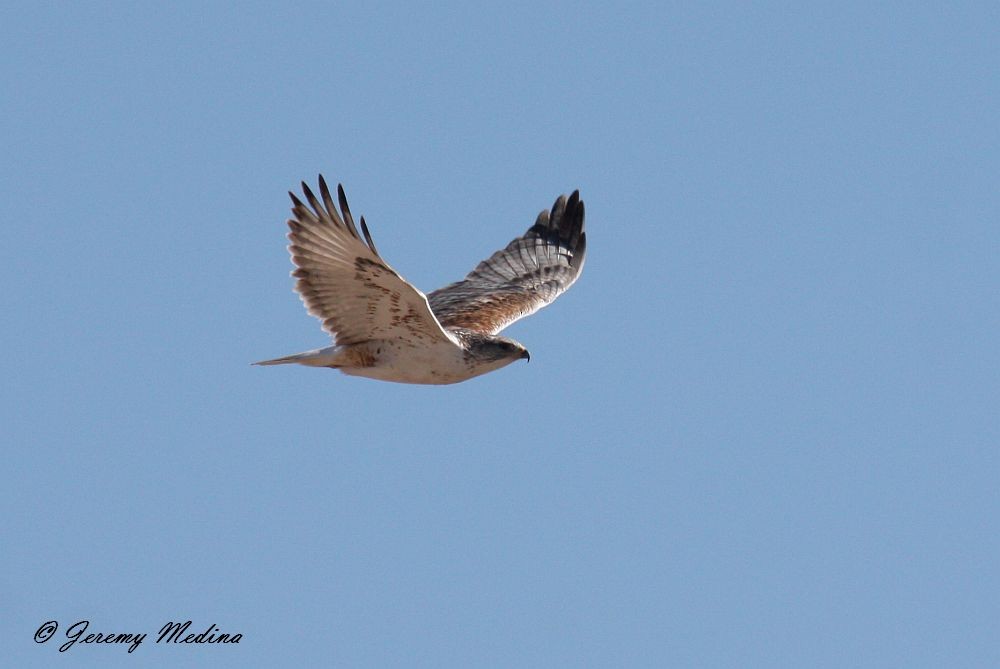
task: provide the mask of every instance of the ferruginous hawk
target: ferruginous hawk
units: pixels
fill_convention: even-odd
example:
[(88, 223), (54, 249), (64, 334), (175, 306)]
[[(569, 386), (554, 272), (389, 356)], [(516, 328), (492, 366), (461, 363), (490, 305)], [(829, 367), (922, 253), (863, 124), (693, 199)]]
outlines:
[(497, 335), (504, 327), (552, 302), (577, 279), (585, 260), (584, 204), (577, 191), (557, 199), (550, 211), (543, 210), (528, 231), (479, 264), (466, 278), (425, 295), (395, 272), (378, 254), (363, 216), (360, 220), (361, 235), (356, 227), (342, 186), (338, 186), (339, 213), (324, 179), (319, 176), (320, 200), (303, 181), (302, 188), (310, 207), (291, 193), (293, 218), (287, 221), (296, 288), (309, 313), (319, 318), (336, 345), (256, 363), (261, 366), (292, 363), (338, 369), (347, 374), (394, 382), (421, 384), (454, 384), (500, 368), (530, 356), (519, 342)]

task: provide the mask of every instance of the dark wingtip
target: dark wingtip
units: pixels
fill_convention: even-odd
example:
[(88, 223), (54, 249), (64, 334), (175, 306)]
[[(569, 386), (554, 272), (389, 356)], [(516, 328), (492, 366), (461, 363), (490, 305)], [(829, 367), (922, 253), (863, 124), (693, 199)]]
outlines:
[(573, 247), (573, 253), (570, 259), (570, 266), (577, 267), (581, 266), (584, 260), (586, 252), (586, 232), (581, 232)]
[(304, 180), (301, 185), (304, 194), (317, 213), (320, 213), (320, 208), (318, 200), (313, 192)]
[(566, 211), (572, 219), (577, 219), (583, 207), (583, 202), (580, 198), (579, 189), (573, 191), (569, 197), (567, 204)]
[(375, 246), (367, 226), (364, 216), (361, 216), (360, 221), (361, 227), (365, 240), (369, 247), (376, 256), (380, 255), (379, 254)]
[(348, 228), (355, 238), (360, 238), (360, 236), (354, 222), (353, 217), (348, 204), (345, 191), (342, 184), (338, 184), (338, 196), (343, 219)]

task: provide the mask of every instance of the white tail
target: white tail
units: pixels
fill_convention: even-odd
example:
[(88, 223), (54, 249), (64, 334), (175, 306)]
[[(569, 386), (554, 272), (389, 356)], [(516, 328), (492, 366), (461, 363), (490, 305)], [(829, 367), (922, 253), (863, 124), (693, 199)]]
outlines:
[(271, 365), (290, 364), (296, 363), (309, 366), (320, 367), (333, 367), (338, 366), (338, 354), (341, 350), (336, 347), (329, 347), (325, 348), (312, 350), (278, 358), (251, 363), (254, 365), (265, 366)]

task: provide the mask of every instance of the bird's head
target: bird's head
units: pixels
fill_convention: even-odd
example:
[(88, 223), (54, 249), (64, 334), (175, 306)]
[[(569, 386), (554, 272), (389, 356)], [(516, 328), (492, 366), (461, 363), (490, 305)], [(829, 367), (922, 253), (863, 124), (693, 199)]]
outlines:
[(472, 338), (468, 342), (468, 352), (480, 363), (492, 364), (499, 367), (521, 359), (530, 360), (530, 355), (526, 348), (518, 342), (505, 337), (486, 335), (480, 335)]
[(513, 361), (524, 359), (530, 362), (530, 355), (526, 348), (518, 342), (507, 338), (497, 337), (495, 344), (495, 349), (497, 357), (501, 359), (510, 359)]

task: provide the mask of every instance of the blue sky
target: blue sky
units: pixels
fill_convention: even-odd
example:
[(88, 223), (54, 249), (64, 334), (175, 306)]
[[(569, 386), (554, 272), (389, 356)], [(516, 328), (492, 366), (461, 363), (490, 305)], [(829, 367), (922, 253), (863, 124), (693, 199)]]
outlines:
[[(1000, 666), (1000, 508), (998, 302), (1000, 223), (1000, 13), (993, 4), (791, 6), (786, 4), (398, 5), (103, 5), (10, 3), (0, 10), (0, 186), (7, 225), (0, 263), (4, 314), (0, 430), (6, 454), (0, 563), (0, 632), (5, 656), (18, 666), (668, 667)], [(530, 348), (532, 360), (456, 386), (414, 387), (350, 378), (323, 369), (250, 367), (249, 362), (327, 344), (293, 293), (284, 238), (289, 190), (319, 174), (344, 183), (355, 214), (365, 214), (380, 251), (408, 280), (427, 291), (456, 279), (527, 227), (557, 195), (579, 188), (588, 208), (588, 262), (580, 281), (554, 305), (506, 331)], [(173, 619), (244, 635), (239, 645), (187, 647), (152, 643), (159, 627)], [(82, 619), (93, 632), (150, 634), (131, 656), (120, 646), (77, 645), (59, 654), (66, 628)], [(49, 619), (61, 627), (44, 645), (31, 637)]]

